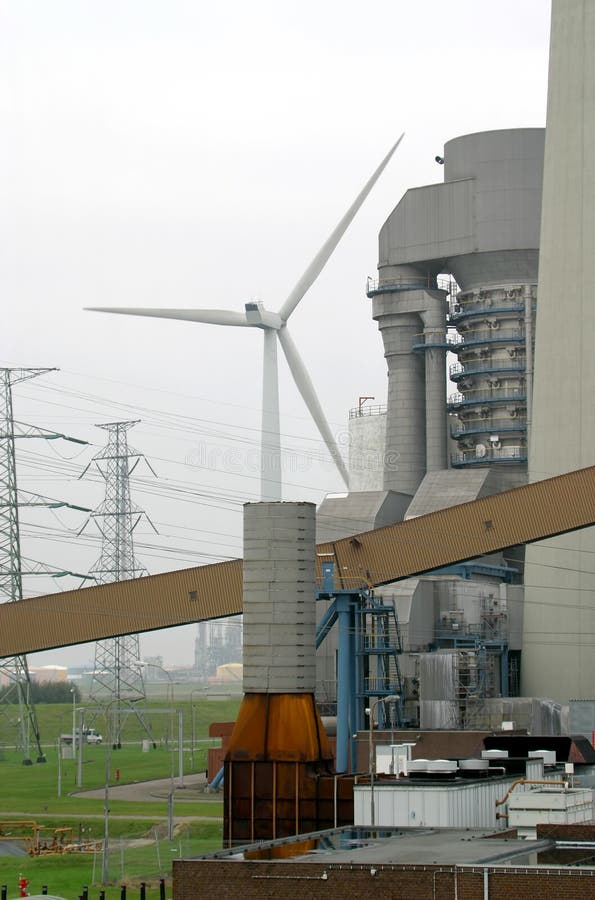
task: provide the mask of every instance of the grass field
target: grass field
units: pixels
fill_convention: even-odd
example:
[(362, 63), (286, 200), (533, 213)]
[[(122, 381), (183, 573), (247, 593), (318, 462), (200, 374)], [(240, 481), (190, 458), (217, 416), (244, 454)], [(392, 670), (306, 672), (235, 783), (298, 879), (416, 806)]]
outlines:
[[(76, 900), (87, 884), (90, 900), (104, 890), (106, 900), (120, 900), (122, 884), (128, 884), (128, 898), (138, 898), (140, 881), (147, 882), (147, 900), (159, 898), (159, 877), (166, 877), (167, 896), (171, 896), (171, 860), (221, 847), (222, 805), (220, 796), (179, 787), (178, 712), (183, 716), (183, 776), (205, 771), (209, 723), (234, 720), (240, 699), (187, 702), (177, 702), (175, 715), (153, 712), (166, 706), (159, 698), (144, 706), (144, 714), (151, 725), (157, 748), (143, 753), (142, 740), (147, 737), (136, 718), (131, 716), (125, 724), (122, 749), (114, 750), (109, 742), (98, 745), (85, 745), (81, 764), (82, 788), (77, 787), (78, 763), (71, 759), (58, 759), (58, 736), (72, 728), (72, 707), (67, 704), (40, 705), (36, 707), (47, 763), (23, 766), (23, 755), (7, 742), (0, 718), (0, 838), (33, 833), (30, 826), (7, 825), (7, 821), (35, 821), (39, 829), (39, 842), (53, 843), (55, 829), (73, 829), (60, 833), (83, 841), (100, 842), (104, 838), (106, 774), (109, 768), (108, 790), (116, 786), (116, 768), (120, 783), (129, 785), (153, 779), (169, 779), (165, 787), (149, 800), (119, 799), (117, 789), (109, 793), (108, 831), (109, 835), (108, 871), (109, 883), (102, 885), (103, 855), (99, 842), (93, 852), (34, 856), (0, 856), (0, 885), (8, 885), (8, 899), (18, 896), (18, 879), (21, 872), (30, 880), (29, 893), (40, 893), (45, 884), (49, 893)], [(173, 784), (173, 840), (168, 840), (168, 792)], [(109, 728), (100, 715), (92, 725), (106, 737)], [(89, 798), (83, 791), (102, 788), (101, 797)], [(13, 846), (2, 841), (1, 847)]]

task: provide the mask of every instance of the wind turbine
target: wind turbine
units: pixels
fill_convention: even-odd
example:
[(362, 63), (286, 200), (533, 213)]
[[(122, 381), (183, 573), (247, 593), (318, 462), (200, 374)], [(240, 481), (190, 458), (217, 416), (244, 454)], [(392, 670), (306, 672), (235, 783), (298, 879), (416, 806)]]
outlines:
[(278, 312), (267, 310), (261, 302), (246, 302), (244, 312), (209, 309), (165, 309), (161, 308), (99, 307), (87, 308), (91, 311), (180, 320), (235, 327), (256, 327), (262, 329), (264, 341), (263, 364), (261, 458), (261, 500), (281, 501), (281, 464), (277, 340), (279, 341), (295, 383), (344, 482), (348, 488), (348, 473), (305, 366), (288, 331), (287, 322), (301, 300), (320, 274), (347, 229), (404, 137), (403, 133), (389, 151), (299, 279)]

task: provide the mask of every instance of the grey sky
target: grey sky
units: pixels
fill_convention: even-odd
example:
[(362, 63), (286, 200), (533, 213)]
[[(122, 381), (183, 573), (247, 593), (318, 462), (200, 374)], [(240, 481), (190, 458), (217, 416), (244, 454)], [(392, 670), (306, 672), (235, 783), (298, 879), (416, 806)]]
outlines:
[[(131, 443), (150, 458), (160, 478), (135, 485), (134, 498), (160, 527), (159, 539), (140, 531), (138, 555), (152, 572), (241, 553), (241, 501), (258, 497), (257, 455), (260, 408), (260, 336), (253, 331), (83, 313), (84, 305), (206, 306), (239, 309), (253, 297), (276, 309), (398, 134), (405, 129), (406, 138), (325, 270), (293, 316), (292, 330), (337, 436), (345, 434), (347, 411), (362, 393), (384, 402), (386, 377), (380, 341), (364, 293), (365, 277), (375, 272), (378, 230), (407, 187), (443, 179), (434, 159), (448, 139), (471, 131), (545, 124), (549, 6), (544, 0), (421, 2), (230, 2), (213, 6), (200, 2), (137, 0), (0, 0), (0, 276), (4, 314), (0, 358), (1, 365), (58, 366), (61, 370), (15, 390), (15, 417), (83, 437), (96, 443), (65, 468), (58, 457), (79, 454), (74, 445), (26, 444), (19, 473), (22, 487), (94, 507), (102, 497), (101, 484), (75, 479), (105, 437), (93, 423), (132, 418), (143, 420), (130, 434)], [(342, 484), (330, 465), (309, 458), (322, 452), (321, 442), (281, 361), (282, 430), (288, 457), (286, 498), (316, 500)], [(42, 512), (23, 515), (24, 555), (85, 572), (98, 556), (99, 546), (64, 533), (82, 524), (79, 516)], [(162, 652), (167, 662), (191, 663), (193, 628), (143, 638), (146, 653)], [(83, 648), (43, 656), (41, 661), (88, 660), (93, 652)], [(55, 589), (57, 584), (42, 578), (26, 581), (27, 594)]]

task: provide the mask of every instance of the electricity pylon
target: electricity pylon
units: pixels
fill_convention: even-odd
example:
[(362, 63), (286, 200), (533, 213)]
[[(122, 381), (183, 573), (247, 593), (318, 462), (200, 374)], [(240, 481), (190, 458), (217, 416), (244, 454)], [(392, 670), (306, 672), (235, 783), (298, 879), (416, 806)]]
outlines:
[[(108, 432), (108, 444), (92, 459), (105, 482), (105, 499), (88, 519), (96, 524), (102, 539), (101, 555), (90, 571), (97, 583), (102, 584), (138, 578), (148, 574), (146, 568), (135, 559), (133, 532), (145, 514), (130, 501), (130, 476), (142, 459), (155, 474), (143, 455), (128, 446), (127, 433), (138, 421), (126, 421), (98, 425)], [(150, 739), (154, 742), (150, 728), (136, 704), (146, 698), (138, 634), (133, 634), (96, 642), (94, 672), (90, 695), (92, 701), (101, 706), (110, 704), (114, 717), (112, 739), (115, 748), (121, 747), (122, 729), (128, 713), (134, 713)], [(91, 462), (81, 476), (89, 469)]]
[[(30, 494), (23, 497), (17, 488), (15, 438), (63, 439), (83, 444), (87, 442), (15, 421), (13, 415), (12, 385), (56, 369), (38, 368), (20, 369), (0, 368), (0, 602), (17, 602), (23, 598), (22, 574), (46, 574), (59, 575), (76, 573), (56, 572), (37, 563), (26, 571), (21, 557), (19, 507), (68, 507), (82, 510), (84, 508)], [(18, 707), (17, 727), (24, 765), (31, 765), (31, 733), (37, 752), (37, 762), (45, 762), (35, 708), (31, 695), (31, 684), (26, 655), (0, 659), (0, 680), (3, 684), (1, 706), (3, 717)]]

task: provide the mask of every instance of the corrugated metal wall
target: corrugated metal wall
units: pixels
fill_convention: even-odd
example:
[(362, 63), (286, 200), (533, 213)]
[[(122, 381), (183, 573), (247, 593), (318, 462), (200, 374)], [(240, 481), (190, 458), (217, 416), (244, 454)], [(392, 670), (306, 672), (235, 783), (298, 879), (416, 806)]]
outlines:
[[(465, 784), (423, 785), (400, 786), (378, 783), (374, 786), (375, 822), (377, 826), (398, 827), (480, 828), (503, 829), (508, 828), (506, 818), (496, 819), (496, 813), (505, 811), (506, 807), (496, 807), (496, 801), (503, 799), (515, 778)], [(371, 825), (370, 810), (370, 785), (354, 785), (354, 822), (356, 826), (367, 826)], [(562, 776), (558, 773), (539, 776), (545, 780), (557, 781)], [(531, 789), (531, 785), (517, 785), (514, 793)]]

